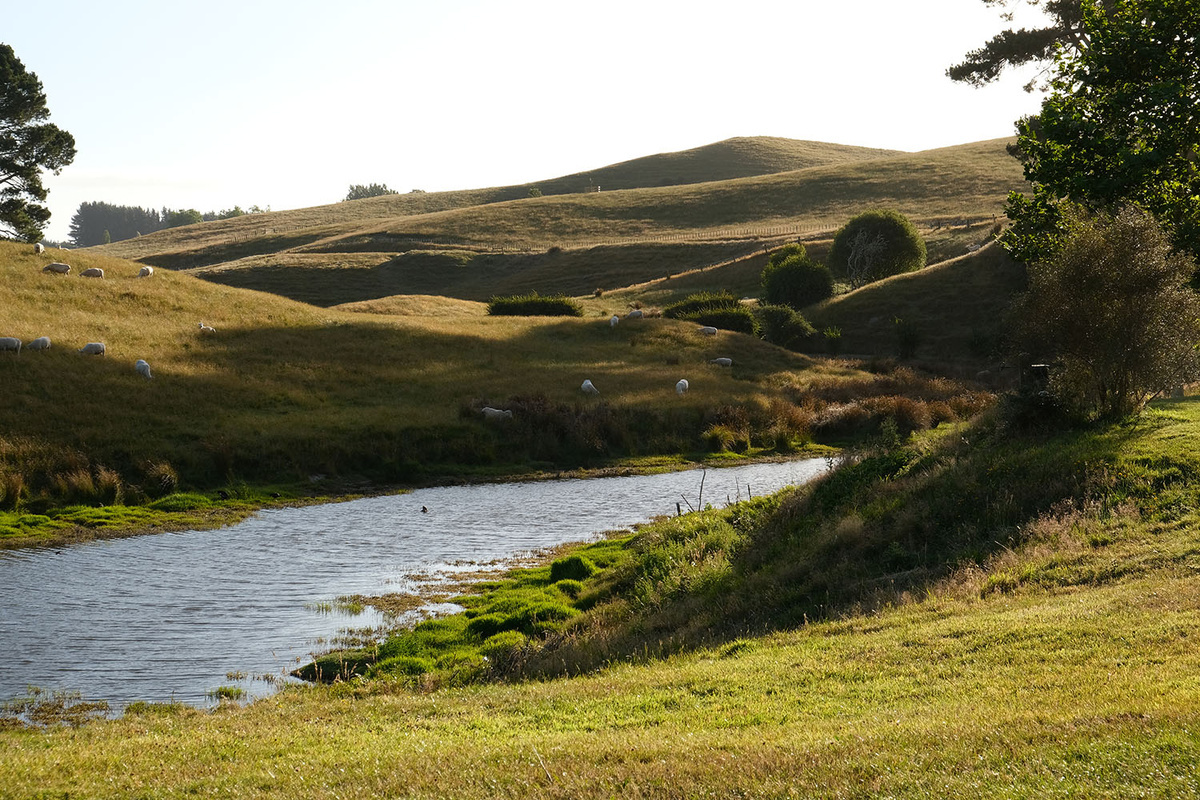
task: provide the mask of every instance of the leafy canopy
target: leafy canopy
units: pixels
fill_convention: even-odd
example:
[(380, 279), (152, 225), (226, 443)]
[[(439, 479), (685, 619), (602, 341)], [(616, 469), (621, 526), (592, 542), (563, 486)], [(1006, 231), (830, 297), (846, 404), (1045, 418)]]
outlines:
[(852, 287), (856, 288), (893, 275), (917, 270), (925, 266), (927, 254), (925, 242), (909, 219), (896, 210), (871, 210), (855, 216), (836, 234), (829, 253), (829, 263), (832, 269), (840, 270)]
[(1138, 411), (1152, 394), (1196, 378), (1199, 364), (1195, 344), (1200, 341), (1200, 298), (1187, 284), (1196, 264), (1190, 256), (1173, 250), (1165, 231), (1148, 214), (1132, 206), (1112, 214), (1091, 215), (1074, 205), (1062, 208), (1062, 242), (1054, 256), (1029, 264), (1029, 289), (1013, 304), (1014, 346), (1036, 360), (1056, 363), (1051, 386), (1067, 405), (1082, 413), (1119, 417)]
[(1061, 201), (1070, 200), (1089, 209), (1112, 211), (1125, 204), (1135, 204), (1151, 213), (1165, 227), (1176, 247), (1200, 254), (1200, 105), (1196, 92), (1200, 82), (1200, 4), (1193, 0), (1128, 0), (1106, 3), (1082, 0), (1082, 25), (1087, 35), (1076, 51), (1060, 54), (1050, 93), (1037, 116), (1019, 120), (1016, 150), (1033, 195), (1011, 194), (1007, 211), (1015, 226), (1004, 239), (1009, 251), (1025, 261), (1048, 257), (1057, 248)]
[(832, 296), (834, 291), (834, 281), (828, 267), (811, 259), (802, 244), (795, 243), (784, 246), (772, 253), (760, 277), (766, 302), (775, 305), (783, 305), (798, 309), (817, 303)]
[(40, 203), (46, 199), (47, 191), (42, 184), (41, 171), (46, 168), (56, 174), (73, 161), (76, 154), (74, 137), (45, 120), (49, 117), (42, 85), (34, 73), (28, 72), (9, 45), (0, 44), (0, 235), (35, 241), (41, 238), (42, 231), (50, 217), (49, 209)]
[[(979, 87), (997, 80), (1004, 70), (1030, 63), (1052, 62), (1060, 48), (1074, 52), (1085, 40), (1080, 0), (982, 0), (986, 5), (1006, 9), (1023, 5), (1038, 7), (1049, 17), (1049, 24), (1039, 28), (1005, 29), (979, 48), (966, 54), (964, 61), (949, 68), (946, 73), (952, 80), (963, 82)], [(1025, 86), (1026, 91), (1033, 91), (1039, 80), (1035, 78)], [(1014, 17), (1012, 11), (1004, 11), (1001, 16), (1010, 23)]]
[(349, 189), (344, 201), (349, 201), (374, 197), (399, 194), (397, 191), (389, 189), (385, 184), (379, 184), (373, 183), (368, 185), (352, 184)]

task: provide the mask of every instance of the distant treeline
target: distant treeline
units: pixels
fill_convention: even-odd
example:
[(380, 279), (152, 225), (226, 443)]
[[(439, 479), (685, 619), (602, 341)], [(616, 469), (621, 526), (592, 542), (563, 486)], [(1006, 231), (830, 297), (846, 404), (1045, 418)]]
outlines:
[(70, 226), (71, 242), (78, 247), (97, 245), (124, 240), (163, 229), (213, 220), (228, 219), (246, 214), (259, 213), (270, 210), (253, 206), (247, 211), (238, 206), (218, 212), (203, 213), (193, 209), (173, 210), (165, 207), (160, 210), (110, 204), (103, 202), (83, 202), (72, 219)]

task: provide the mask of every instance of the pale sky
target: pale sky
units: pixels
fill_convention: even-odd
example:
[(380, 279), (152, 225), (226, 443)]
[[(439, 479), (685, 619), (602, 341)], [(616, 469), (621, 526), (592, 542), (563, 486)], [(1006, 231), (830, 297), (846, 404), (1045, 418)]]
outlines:
[[(574, 0), (218, 0), (190, 3), (130, 0), (39, 0), (6, 8), (0, 38), (43, 83), (52, 121), (75, 136), (79, 155), (59, 176), (46, 176), (52, 218), (46, 237), (63, 241), (81, 201), (218, 211), (235, 205), (287, 210), (340, 201), (351, 184), (384, 183), (396, 191), (462, 189), (534, 182), (652, 154), (692, 148), (736, 136), (774, 136), (914, 151), (1012, 135), (1016, 118), (1037, 111), (1041, 98), (1021, 91), (1029, 75), (1017, 73), (981, 90), (955, 84), (943, 72), (1006, 25), (982, 0), (749, 0), (715, 3), (698, 0)], [(1016, 21), (1037, 24), (1041, 18), (1031, 10)]]

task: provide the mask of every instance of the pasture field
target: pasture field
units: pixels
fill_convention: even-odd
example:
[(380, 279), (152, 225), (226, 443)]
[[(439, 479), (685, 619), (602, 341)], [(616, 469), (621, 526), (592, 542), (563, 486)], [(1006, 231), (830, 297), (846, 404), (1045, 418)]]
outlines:
[[(1157, 405), (1136, 422), (1075, 432), (1012, 430), (1002, 415), (863, 453), (853, 468), (797, 493), (643, 527), (626, 548), (631, 588), (609, 595), (647, 625), (688, 608), (719, 619), (729, 592), (745, 592), (749, 574), (773, 573), (779, 589), (795, 571), (816, 573), (851, 552), (859, 580), (844, 583), (836, 606), (800, 619), (771, 607), (752, 625), (722, 627), (662, 658), (640, 649), (563, 678), (447, 686), (386, 677), (289, 690), (265, 701), (204, 712), (169, 705), (136, 707), (118, 720), (34, 730), (11, 727), (0, 732), (3, 796), (179, 797), (208, 794), (244, 797), (915, 797), (1194, 797), (1200, 795), (1200, 654), (1193, 645), (1200, 628), (1197, 456), (1200, 404), (1192, 400)], [(713, 550), (704, 562), (661, 558), (715, 539), (694, 533), (729, 526), (728, 549)], [(604, 636), (602, 627), (580, 624), (575, 640)], [(806, 506), (820, 510), (815, 530), (796, 511)], [(937, 528), (915, 524), (922, 513), (936, 514)]]

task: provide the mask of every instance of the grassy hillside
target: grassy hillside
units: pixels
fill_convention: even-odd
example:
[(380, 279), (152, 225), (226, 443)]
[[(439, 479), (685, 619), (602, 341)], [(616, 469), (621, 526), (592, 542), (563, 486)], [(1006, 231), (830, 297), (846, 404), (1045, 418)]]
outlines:
[[(620, 658), (572, 679), (414, 689), (411, 678), (381, 678), (285, 692), (270, 700), (203, 713), (172, 706), (137, 708), (120, 720), (71, 729), (0, 732), (7, 795), (180, 796), (205, 792), (264, 798), (310, 794), (346, 797), (665, 797), (716, 796), (925, 797), (1192, 797), (1200, 795), (1200, 706), (1196, 675), (1200, 673), (1197, 511), (1200, 405), (1189, 401), (1159, 406), (1134, 424), (1066, 433), (1027, 434), (993, 421), (899, 449), (884, 448), (808, 490), (644, 528), (626, 549), (630, 558), (584, 583), (611, 587), (607, 602), (627, 601), (607, 622), (634, 620), (644, 642), (721, 622), (670, 658)], [(567, 645), (596, 635), (583, 616)], [(746, 610), (757, 617), (754, 626), (737, 622)]]
[(1006, 194), (1023, 183), (1019, 164), (1004, 151), (1005, 139), (910, 154), (877, 154), (860, 160), (838, 161), (828, 153), (826, 163), (782, 173), (685, 185), (501, 200), (499, 196), (474, 195), (479, 202), (435, 208), (432, 201), (382, 198), (361, 201), (363, 214), (338, 207), (329, 217), (314, 208), (266, 226), (272, 217), (203, 224), (107, 246), (99, 251), (178, 269), (197, 269), (207, 280), (278, 293), (324, 306), (397, 294), (439, 294), (482, 301), (493, 293), (528, 291), (579, 294), (625, 286), (721, 262), (790, 237), (826, 235), (863, 209), (883, 205), (900, 209), (953, 252), (961, 252), (963, 234), (947, 235), (947, 224), (991, 219), (1001, 213)]
[[(39, 257), (27, 246), (0, 243), (0, 333), (28, 341), (45, 334), (54, 342), (47, 352), (0, 353), (0, 512), (19, 514), (82, 506), (141, 503), (178, 489), (283, 483), (339, 492), (373, 483), (417, 482), (449, 475), (490, 475), (660, 456), (703, 455), (716, 451), (789, 452), (818, 437), (827, 441), (855, 434), (820, 402), (801, 412), (794, 407), (817, 381), (873, 378), (860, 367), (822, 363), (740, 334), (701, 337), (693, 324), (653, 318), (610, 328), (606, 317), (624, 307), (597, 307), (582, 319), (487, 317), (475, 304), (427, 298), (396, 299), (347, 310), (314, 308), (270, 294), (232, 289), (167, 270), (136, 279), (138, 265), (89, 252), (51, 252)], [(485, 405), (515, 409), (513, 425), (486, 425), (478, 410)], [(75, 269), (66, 277), (44, 274), (40, 266), (52, 259), (67, 260)], [(85, 357), (75, 351), (93, 340), (107, 344), (106, 357)], [(597, 400), (580, 395), (579, 385), (587, 377), (603, 392)], [(104, 280), (82, 279), (77, 273), (90, 265), (106, 269)], [(40, 519), (0, 524), (0, 539)], [(133, 370), (136, 359), (149, 361), (154, 377), (148, 381)], [(693, 391), (680, 398), (673, 389), (680, 377), (688, 377)], [(734, 359), (732, 370), (708, 364), (717, 355)], [(856, 418), (868, 428), (878, 423), (877, 411)], [(200, 321), (216, 328), (215, 335), (202, 335)]]

